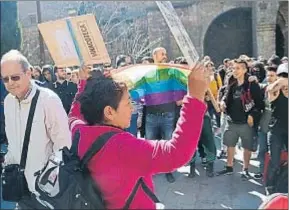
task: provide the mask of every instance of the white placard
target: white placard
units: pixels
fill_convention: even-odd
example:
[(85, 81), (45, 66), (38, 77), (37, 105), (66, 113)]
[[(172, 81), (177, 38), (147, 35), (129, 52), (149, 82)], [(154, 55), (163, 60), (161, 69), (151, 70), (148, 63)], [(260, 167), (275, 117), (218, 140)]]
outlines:
[(156, 1), (156, 3), (159, 8), (175, 39), (183, 55), (187, 61), (190, 67), (195, 62), (199, 60), (199, 56), (187, 32), (184, 27), (175, 10), (171, 2), (169, 1)]
[(58, 48), (60, 52), (62, 57), (65, 57), (69, 59), (78, 59), (78, 57), (73, 41), (69, 32), (68, 28), (63, 28), (65, 29), (59, 29), (55, 31), (55, 38), (59, 47), (60, 48)]

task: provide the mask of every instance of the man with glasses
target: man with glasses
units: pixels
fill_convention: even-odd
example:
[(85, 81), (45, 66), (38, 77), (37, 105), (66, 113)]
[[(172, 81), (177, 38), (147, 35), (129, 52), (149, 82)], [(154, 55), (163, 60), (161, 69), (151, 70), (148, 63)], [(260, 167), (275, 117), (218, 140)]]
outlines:
[(71, 106), (73, 100), (77, 91), (77, 85), (67, 80), (67, 74), (66, 69), (62, 68), (59, 68), (55, 66), (54, 68), (54, 72), (56, 76), (57, 80), (53, 84), (51, 87), (51, 88), (60, 98), (62, 102), (64, 108), (67, 114), (69, 113)]
[[(47, 88), (38, 87), (31, 79), (30, 65), (26, 58), (17, 50), (12, 50), (2, 56), (1, 63), (1, 77), (6, 89), (9, 93), (6, 97), (4, 101), (5, 127), (8, 143), (8, 152), (5, 157), (5, 165), (20, 164), (22, 147), (24, 141), (24, 137), (27, 121), (32, 100), (39, 90), (39, 96), (37, 101), (31, 129), (26, 165), (24, 172), (28, 187), (30, 192), (35, 193), (35, 173), (43, 168), (51, 154), (56, 151), (66, 146), (70, 147), (71, 143), (71, 136), (68, 125), (68, 119), (66, 114), (57, 95)], [(21, 209), (37, 209), (37, 202), (31, 194), (22, 198), (18, 204)]]

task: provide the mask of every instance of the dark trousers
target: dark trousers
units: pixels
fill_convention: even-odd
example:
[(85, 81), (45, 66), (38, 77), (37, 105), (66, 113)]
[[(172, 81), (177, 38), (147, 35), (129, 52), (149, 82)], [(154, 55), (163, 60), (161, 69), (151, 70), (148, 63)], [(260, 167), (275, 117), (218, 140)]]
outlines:
[[(214, 138), (214, 136), (211, 123), (211, 118), (207, 115), (205, 115), (204, 119), (203, 126), (201, 134), (199, 143), (203, 146), (204, 152), (208, 163), (209, 162), (214, 162), (216, 158), (216, 148)], [(195, 161), (196, 157), (196, 152), (192, 160), (193, 161)], [(200, 155), (202, 155), (201, 153)]]
[(210, 116), (213, 120), (214, 115), (215, 116), (217, 127), (220, 128), (221, 126), (221, 113), (217, 113), (214, 107), (210, 101), (206, 104), (208, 104), (208, 111), (210, 115)]
[(284, 130), (278, 129), (277, 125), (276, 127), (272, 128), (268, 135), (269, 143), (270, 154), (271, 158), (268, 169), (266, 185), (268, 187), (274, 186), (274, 184), (278, 178), (277, 173), (280, 168), (281, 151), (285, 148), (288, 152), (288, 131)]
[(145, 138), (145, 130), (146, 116), (146, 106), (143, 106), (143, 111), (142, 120), (142, 124), (140, 128), (140, 134), (141, 138)]

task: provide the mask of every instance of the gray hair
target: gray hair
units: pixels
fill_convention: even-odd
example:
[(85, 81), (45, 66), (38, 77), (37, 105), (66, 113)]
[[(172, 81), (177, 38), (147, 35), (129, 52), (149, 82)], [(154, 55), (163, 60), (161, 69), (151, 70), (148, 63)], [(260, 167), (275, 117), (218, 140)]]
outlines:
[(27, 59), (20, 51), (16, 50), (13, 49), (3, 55), (1, 59), (1, 65), (6, 62), (11, 61), (12, 61), (16, 62), (20, 64), (24, 72), (30, 70), (31, 66)]

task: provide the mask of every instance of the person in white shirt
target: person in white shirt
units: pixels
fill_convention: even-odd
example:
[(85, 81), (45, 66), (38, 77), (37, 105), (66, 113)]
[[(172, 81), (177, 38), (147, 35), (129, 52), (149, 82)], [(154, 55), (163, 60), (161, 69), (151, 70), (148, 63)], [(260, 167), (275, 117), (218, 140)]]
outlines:
[[(33, 82), (31, 76), (30, 65), (27, 59), (17, 50), (12, 50), (3, 55), (1, 62), (1, 77), (6, 88), (9, 93), (4, 101), (5, 126), (8, 142), (8, 152), (5, 158), (5, 165), (14, 164), (19, 164), (20, 162), (27, 120), (32, 99), (38, 89), (40, 92), (36, 107), (32, 125), (25, 170), (24, 172), (30, 192), (35, 193), (35, 178), (34, 173), (42, 169), (45, 165), (50, 155), (54, 152), (66, 146), (70, 149), (71, 143), (71, 134), (68, 125), (68, 119), (59, 97), (52, 91), (47, 88), (40, 87)], [(27, 208), (27, 202), (31, 198), (27, 198), (24, 203), (22, 200), (18, 203), (21, 208)]]

